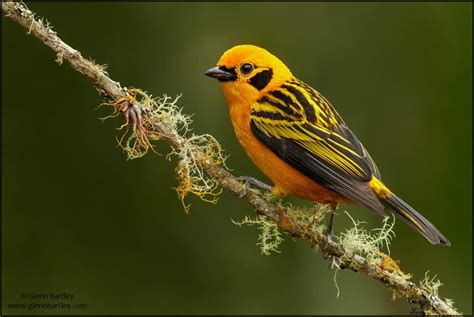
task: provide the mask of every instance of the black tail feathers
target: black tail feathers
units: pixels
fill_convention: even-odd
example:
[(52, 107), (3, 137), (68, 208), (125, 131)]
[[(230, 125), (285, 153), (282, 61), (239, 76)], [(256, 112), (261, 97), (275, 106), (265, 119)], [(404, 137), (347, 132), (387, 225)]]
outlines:
[(421, 234), (433, 244), (443, 244), (449, 246), (450, 244), (449, 240), (431, 223), (409, 205), (397, 196), (393, 194), (386, 198), (380, 198), (381, 203), (388, 209), (393, 212), (402, 219), (409, 225), (416, 230)]

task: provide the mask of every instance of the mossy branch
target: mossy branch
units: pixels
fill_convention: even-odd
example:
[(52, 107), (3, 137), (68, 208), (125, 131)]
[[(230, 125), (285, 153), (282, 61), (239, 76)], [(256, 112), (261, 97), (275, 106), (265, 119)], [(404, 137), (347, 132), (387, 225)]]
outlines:
[[(211, 135), (188, 137), (178, 129), (181, 123), (186, 128), (187, 117), (181, 114), (181, 110), (169, 99), (154, 99), (139, 90), (131, 90), (121, 86), (119, 82), (112, 80), (103, 67), (90, 60), (83, 57), (80, 52), (61, 40), (48, 22), (39, 18), (21, 2), (2, 2), (2, 9), (5, 15), (25, 28), (29, 34), (34, 36), (55, 51), (58, 63), (67, 60), (73, 68), (91, 80), (101, 96), (114, 106), (114, 116), (123, 115), (126, 121), (125, 127), (133, 126), (125, 147), (130, 157), (138, 157), (153, 148), (151, 141), (159, 140), (169, 144), (176, 155), (181, 159), (177, 169), (177, 175), (187, 180), (188, 184), (181, 182), (183, 199), (188, 191), (201, 195), (203, 199), (213, 202), (217, 187), (221, 187), (233, 193), (238, 197), (242, 191), (242, 183), (223, 166), (220, 146)], [(438, 294), (439, 282), (427, 277), (418, 285), (408, 280), (411, 276), (401, 271), (396, 262), (386, 254), (380, 253), (376, 262), (373, 252), (369, 253), (346, 247), (343, 242), (328, 241), (323, 233), (314, 227), (321, 222), (311, 223), (310, 217), (302, 216), (300, 211), (281, 206), (264, 195), (254, 191), (250, 191), (240, 199), (246, 200), (259, 214), (274, 222), (281, 229), (293, 237), (306, 241), (312, 246), (320, 248), (326, 257), (330, 256), (340, 269), (348, 269), (365, 274), (382, 283), (393, 292), (393, 297), (404, 297), (411, 303), (419, 305), (422, 311), (427, 314), (457, 315), (461, 314), (452, 307), (452, 301), (441, 298)], [(197, 186), (193, 180), (200, 182), (201, 187)], [(313, 217), (313, 221), (320, 221), (317, 217)]]

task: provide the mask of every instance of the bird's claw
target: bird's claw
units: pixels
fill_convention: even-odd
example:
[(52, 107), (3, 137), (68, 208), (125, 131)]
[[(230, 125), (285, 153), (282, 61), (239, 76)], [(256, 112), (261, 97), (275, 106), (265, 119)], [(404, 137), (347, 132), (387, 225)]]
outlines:
[(242, 189), (238, 196), (239, 198), (243, 198), (246, 194), (247, 195), (249, 188), (249, 183), (247, 181), (240, 179), (243, 177), (239, 177), (238, 180), (243, 182), (242, 186), (244, 187)]
[(242, 182), (243, 182), (243, 188), (241, 192), (239, 194), (239, 198), (241, 198), (248, 194), (250, 186), (253, 185), (262, 189), (271, 191), (272, 187), (269, 185), (255, 178), (246, 176), (241, 176), (237, 179)]
[(327, 251), (329, 245), (333, 242), (332, 237), (332, 232), (330, 232), (329, 230), (325, 232), (325, 239), (321, 247), (321, 251), (323, 252), (323, 256), (326, 260), (329, 256), (329, 254)]

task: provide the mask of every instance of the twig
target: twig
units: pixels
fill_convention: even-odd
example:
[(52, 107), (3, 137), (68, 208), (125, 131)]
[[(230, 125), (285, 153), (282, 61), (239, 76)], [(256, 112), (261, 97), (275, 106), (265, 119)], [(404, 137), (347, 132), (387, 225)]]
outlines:
[[(303, 240), (314, 246), (324, 250), (325, 254), (337, 260), (339, 268), (345, 268), (358, 272), (362, 272), (382, 283), (394, 292), (395, 297), (404, 297), (411, 303), (418, 304), (423, 312), (446, 315), (458, 315), (461, 314), (434, 292), (419, 286), (408, 280), (407, 275), (399, 270), (384, 266), (373, 262), (366, 257), (356, 254), (347, 254), (342, 244), (332, 241), (327, 241), (325, 235), (317, 232), (305, 230), (302, 226), (297, 226), (285, 210), (276, 204), (267, 200), (261, 195), (249, 191), (242, 199), (247, 200), (257, 213), (266, 216), (274, 221), (282, 229), (292, 236)], [(67, 60), (73, 68), (91, 80), (102, 97), (114, 101), (131, 96), (126, 88), (122, 88), (120, 84), (109, 77), (103, 67), (83, 57), (80, 52), (70, 46), (60, 39), (55, 31), (44, 20), (36, 18), (34, 13), (21, 2), (2, 2), (2, 9), (5, 15), (19, 24), (27, 30), (29, 35), (33, 35), (56, 52), (58, 63)], [(163, 141), (167, 143), (177, 152), (186, 146), (194, 151), (193, 155), (200, 163), (203, 170), (211, 177), (218, 181), (222, 187), (239, 197), (242, 189), (242, 183), (224, 167), (214, 164), (186, 138), (182, 136), (164, 124), (156, 123), (150, 129)], [(134, 105), (140, 108), (140, 104)]]

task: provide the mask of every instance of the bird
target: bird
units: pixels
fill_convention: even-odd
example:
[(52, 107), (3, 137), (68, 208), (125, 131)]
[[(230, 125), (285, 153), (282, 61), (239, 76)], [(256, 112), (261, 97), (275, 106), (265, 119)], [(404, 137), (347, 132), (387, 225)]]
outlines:
[(270, 190), (275, 197), (290, 195), (316, 203), (330, 204), (331, 210), (327, 232), (329, 240), (333, 231), (335, 210), (339, 204), (356, 204), (364, 206), (382, 216), (392, 213), (399, 217), (433, 244), (451, 245), (449, 240), (428, 220), (390, 190), (383, 182), (379, 170), (367, 150), (343, 120), (334, 107), (323, 95), (306, 83), (294, 76), (285, 63), (265, 49), (254, 45), (236, 45), (223, 53), (216, 65), (206, 71), (205, 75), (218, 80), (226, 102), (234, 131), (239, 142), (249, 157), (262, 172), (273, 182), (273, 187), (251, 177), (243, 177), (246, 186), (253, 185)]

